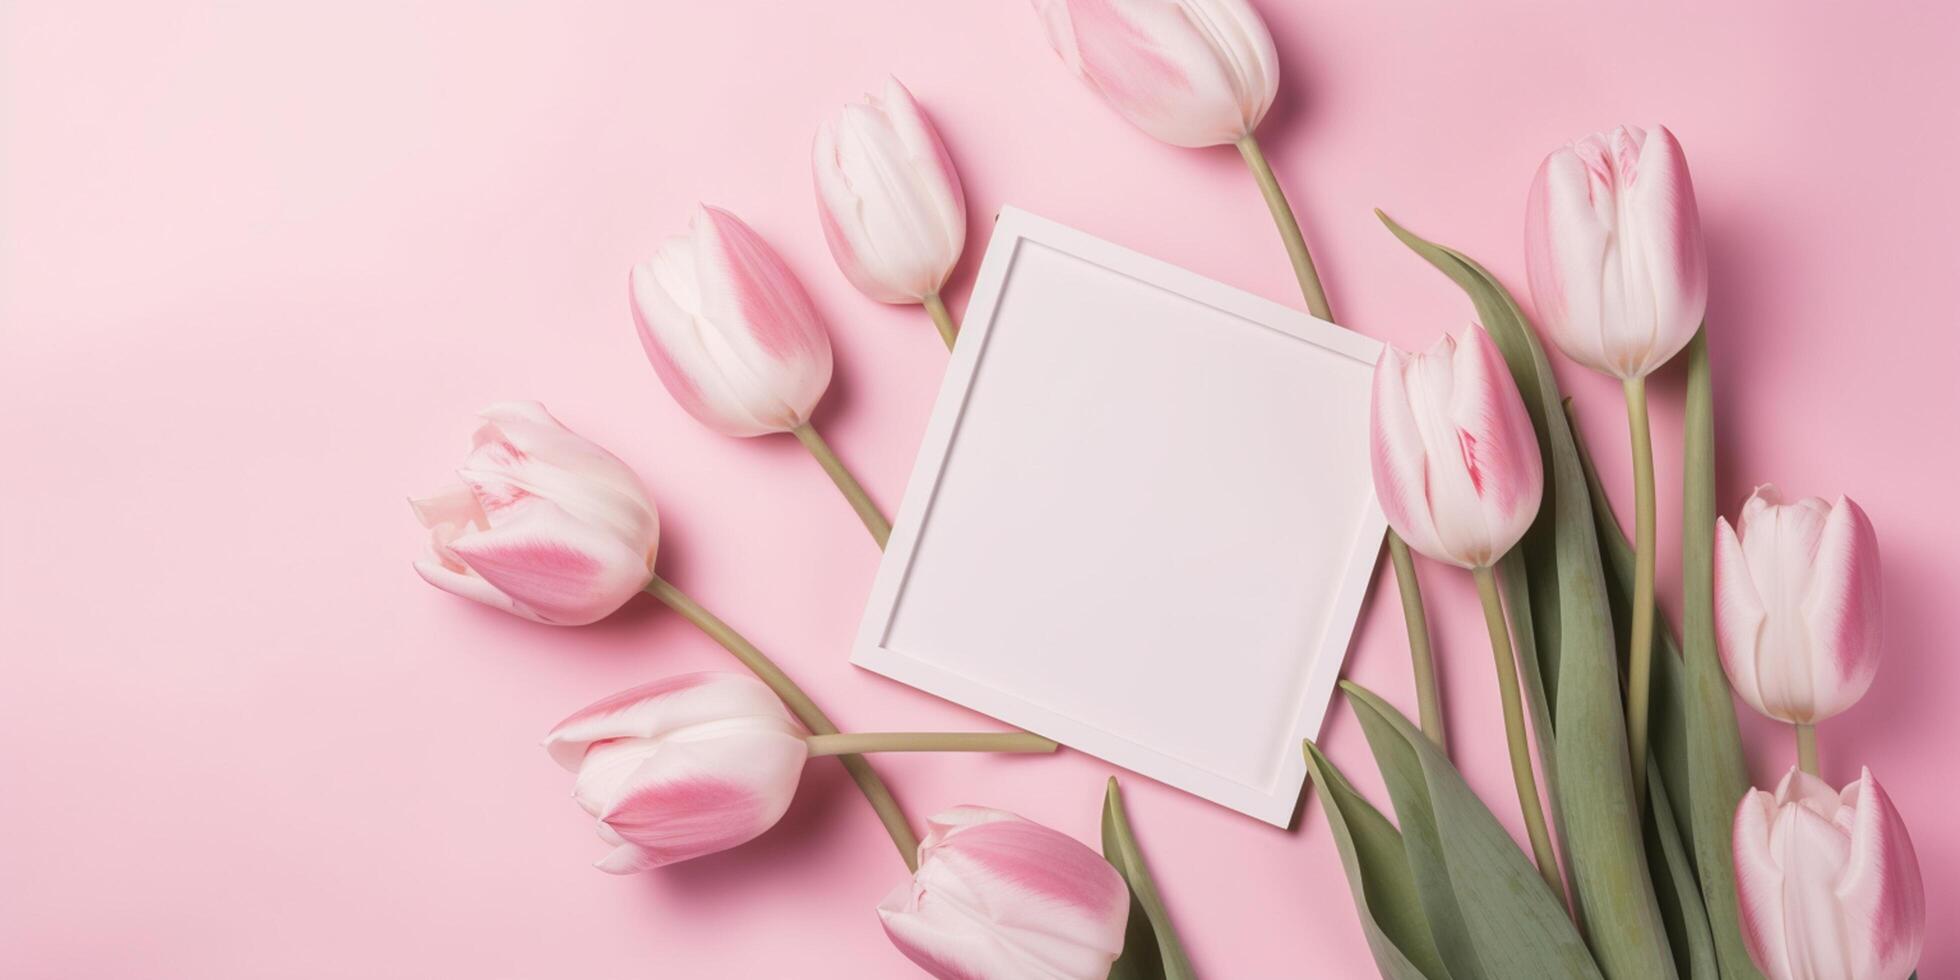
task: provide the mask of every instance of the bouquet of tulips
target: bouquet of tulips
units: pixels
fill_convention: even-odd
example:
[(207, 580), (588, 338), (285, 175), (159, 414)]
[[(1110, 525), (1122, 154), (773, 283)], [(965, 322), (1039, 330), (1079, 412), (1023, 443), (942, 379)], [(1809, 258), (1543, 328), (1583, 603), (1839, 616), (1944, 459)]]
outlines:
[[(1878, 555), (1871, 522), (1849, 498), (1784, 503), (1771, 486), (1756, 490), (1733, 525), (1716, 515), (1710, 360), (1703, 325), (1708, 276), (1686, 157), (1672, 134), (1658, 126), (1587, 137), (1548, 156), (1528, 197), (1525, 261), (1539, 326), (1567, 358), (1623, 380), (1634, 468), (1633, 536), (1622, 531), (1524, 308), (1478, 262), (1383, 219), (1392, 233), (1466, 291), (1479, 321), (1418, 355), (1388, 349), (1375, 371), (1371, 463), (1408, 630), (1420, 722), (1358, 685), (1343, 684), (1389, 790), (1392, 822), (1308, 742), (1308, 767), (1370, 946), (1384, 977), (1907, 977), (1924, 943), (1924, 896), (1906, 827), (1869, 769), (1839, 792), (1820, 779), (1815, 724), (1851, 705), (1872, 681), (1880, 648)], [(876, 909), (897, 949), (940, 978), (1193, 977), (1138, 848), (1113, 778), (1106, 792), (1101, 852), (1002, 809), (954, 805), (929, 819), (922, 839), (865, 755), (885, 751), (1053, 751), (1055, 743), (1027, 733), (842, 733), (772, 659), (655, 571), (660, 522), (640, 480), (620, 459), (569, 430), (534, 402), (487, 408), (454, 488), (413, 503), (433, 548), (415, 568), (433, 586), (545, 624), (589, 625), (645, 591), (700, 628), (749, 670), (672, 675), (603, 699), (571, 715), (544, 738), (609, 849), (597, 867), (624, 875), (744, 844), (781, 819), (811, 758), (834, 757), (850, 772), (912, 872)], [(801, 285), (768, 244), (730, 211), (706, 206), (630, 274), (631, 313), (656, 376), (687, 414), (728, 436), (794, 435), (812, 454), (881, 547), (890, 523), (810, 421), (832, 375), (829, 335)], [(1277, 91), (1278, 61), (1267, 27), (1245, 0), (1036, 0), (1035, 7), (1061, 59), (1131, 123), (1171, 145), (1237, 147), (1272, 213), (1310, 313), (1333, 320), (1304, 236), (1254, 135)], [(818, 129), (812, 158), (822, 232), (844, 276), (871, 300), (921, 305), (950, 349), (959, 327), (940, 296), (966, 239), (960, 180), (929, 119), (897, 80)], [(1445, 740), (1414, 556), (1471, 571), (1485, 612), (1528, 854), (1453, 768)], [(1655, 616), (1656, 506), (1645, 378), (1686, 351), (1682, 634)], [(1794, 727), (1801, 761), (1771, 793), (1749, 789), (1731, 694)]]

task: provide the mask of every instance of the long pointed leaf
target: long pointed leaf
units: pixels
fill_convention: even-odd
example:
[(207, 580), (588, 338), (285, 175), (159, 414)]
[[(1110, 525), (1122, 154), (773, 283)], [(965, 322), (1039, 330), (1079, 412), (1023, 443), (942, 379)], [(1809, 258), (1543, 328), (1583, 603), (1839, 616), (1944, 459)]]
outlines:
[(1539, 519), (1523, 543), (1537, 639), (1555, 739), (1540, 751), (1556, 759), (1560, 778), (1555, 802), (1562, 813), (1579, 910), (1600, 967), (1614, 980), (1644, 980), (1676, 976), (1634, 809), (1616, 651), (1591, 507), (1550, 364), (1519, 307), (1499, 282), (1479, 265), (1459, 252), (1428, 242), (1380, 215), (1397, 237), (1465, 290), (1518, 382), (1545, 453), (1545, 501)]
[(1452, 975), (1439, 956), (1423, 913), (1401, 837), (1393, 825), (1359, 794), (1310, 740), (1303, 747), (1316, 795), (1325, 811), (1350, 887), (1363, 930), (1382, 976), (1391, 980), (1451, 980)]
[[(1435, 852), (1408, 847), (1412, 873), (1424, 887), (1448, 887), (1475, 955), (1461, 960), (1439, 946), (1455, 975), (1497, 978), (1547, 977), (1578, 978), (1601, 976), (1593, 957), (1559, 902), (1517, 845), (1466, 784), (1445, 755), (1399, 712), (1364, 687), (1343, 681), (1342, 686), (1375, 753), (1408, 845), (1413, 824), (1422, 820), (1435, 834)], [(1425, 908), (1434, 907), (1435, 896), (1425, 896)], [(1421, 864), (1436, 863), (1426, 878)]]
[(1123, 950), (1108, 975), (1111, 980), (1195, 980), (1195, 974), (1172, 925), (1160, 895), (1135, 840), (1115, 777), (1108, 779), (1102, 822), (1102, 853), (1129, 885), (1132, 901)]
[(1705, 326), (1689, 345), (1684, 421), (1683, 574), (1683, 631), (1689, 750), (1693, 763), (1689, 772), (1689, 806), (1692, 817), (1692, 845), (1724, 978), (1760, 978), (1743, 945), (1733, 874), (1731, 832), (1735, 809), (1749, 785), (1732, 698), (1718, 660), (1713, 617), (1712, 549), (1716, 516), (1712, 385)]

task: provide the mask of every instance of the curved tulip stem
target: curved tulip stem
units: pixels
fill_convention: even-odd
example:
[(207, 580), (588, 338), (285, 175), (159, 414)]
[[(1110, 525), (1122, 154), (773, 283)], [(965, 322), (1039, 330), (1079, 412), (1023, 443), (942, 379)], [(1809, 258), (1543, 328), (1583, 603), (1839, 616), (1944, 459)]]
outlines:
[(806, 739), (811, 757), (881, 752), (986, 752), (1009, 753), (1051, 753), (1057, 750), (1058, 742), (1025, 732), (998, 733), (984, 732), (853, 732), (848, 733), (812, 735)]
[[(655, 574), (644, 590), (684, 617), (735, 656), (776, 694), (804, 726), (815, 735), (835, 735), (838, 729), (797, 684), (765, 654), (728, 625), (670, 583)], [(874, 809), (910, 870), (917, 870), (918, 841), (894, 795), (867, 761), (860, 755), (842, 755), (840, 761)]]
[(1440, 699), (1435, 678), (1433, 656), (1428, 627), (1413, 559), (1407, 544), (1391, 529), (1387, 534), (1388, 546), (1400, 594), (1412, 661), (1412, 669), (1417, 693), (1422, 730), (1437, 747), (1447, 752), (1446, 738)]
[(1314, 264), (1297, 220), (1280, 186), (1255, 137), (1249, 134), (1235, 143), (1252, 172), (1271, 213), (1283, 240), (1309, 312), (1323, 320), (1332, 320), (1330, 308)]
[(933, 321), (946, 347), (950, 350), (954, 347), (959, 327), (943, 302), (939, 294), (935, 292), (924, 297), (923, 302), (926, 310)]
[(880, 548), (884, 548), (890, 535), (891, 527), (889, 521), (870, 498), (864, 488), (810, 423), (804, 423), (791, 431), (808, 450), (846, 498)]
[(1802, 771), (1813, 776), (1821, 776), (1816, 732), (1813, 724), (1798, 723), (1794, 725), (1798, 752), (1798, 764)]
[(1494, 572), (1489, 566), (1473, 570), (1484, 613), (1496, 666), (1510, 759), (1517, 792), (1534, 858), (1543, 879), (1564, 904), (1564, 892), (1560, 872), (1536, 782), (1526, 736), (1520, 689), (1508, 627)]
[(1650, 681), (1654, 623), (1656, 549), (1655, 475), (1650, 424), (1644, 377), (1625, 380), (1624, 387), (1630, 428), (1635, 485), (1635, 566), (1629, 649), (1627, 704), (1628, 746), (1636, 808), (1644, 795), (1648, 737)]

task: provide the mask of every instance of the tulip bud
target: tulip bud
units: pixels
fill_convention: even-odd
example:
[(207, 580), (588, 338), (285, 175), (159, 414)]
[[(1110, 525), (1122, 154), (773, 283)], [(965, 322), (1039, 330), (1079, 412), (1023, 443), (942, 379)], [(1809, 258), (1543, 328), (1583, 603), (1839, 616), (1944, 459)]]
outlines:
[(868, 297), (885, 303), (919, 303), (940, 290), (961, 255), (966, 232), (965, 207), (959, 178), (936, 131), (903, 85), (894, 78), (887, 80), (882, 97), (867, 95), (862, 103), (852, 104), (818, 130), (813, 151), (813, 168), (821, 222), (831, 253), (850, 282)]
[(928, 834), (920, 846), (918, 872), (883, 901), (878, 910), (889, 938), (913, 962), (940, 980), (1103, 980), (1122, 949), (1130, 902), (1127, 885), (1107, 861), (1072, 838), (1005, 811), (963, 805), (944, 812), (928, 821)]
[(549, 625), (585, 625), (610, 615), (648, 584), (659, 538), (658, 517), (639, 479), (623, 461), (566, 428), (534, 401), (496, 404), (480, 413), (484, 423), (474, 434), (473, 449), (457, 472), (460, 483), (433, 496), (410, 501), (417, 519), (431, 532), (432, 557), (414, 563), (418, 574), (437, 588)]
[(1155, 138), (1174, 145), (1196, 147), (1234, 143), (1252, 134), (1270, 107), (1277, 91), (1279, 70), (1272, 38), (1259, 14), (1244, 0), (1033, 0), (1054, 48), (1071, 70), (1098, 92), (1123, 117)]
[(1545, 331), (1567, 356), (1589, 368), (1627, 380), (1642, 378), (1675, 356), (1692, 338), (1704, 318), (1707, 296), (1707, 269), (1699, 217), (1688, 167), (1680, 145), (1664, 126), (1650, 133), (1624, 125), (1609, 134), (1595, 134), (1551, 153), (1539, 168), (1528, 198), (1526, 220), (1526, 262), (1529, 285)]
[(1858, 504), (1841, 495), (1833, 504), (1814, 497), (1784, 505), (1774, 485), (1758, 487), (1744, 506), (1735, 528), (1718, 518), (1714, 556), (1716, 625), (1722, 662), (1735, 692), (1758, 712), (1791, 723), (1814, 724), (1849, 708), (1868, 690), (1878, 666), (1881, 634), (1880, 562), (1874, 528)]
[(724, 672), (699, 672), (670, 677), (605, 698), (559, 723), (542, 743), (554, 761), (577, 774), (574, 795), (579, 805), (599, 821), (599, 836), (615, 848), (595, 866), (612, 874), (629, 874), (735, 847), (765, 832), (781, 818), (795, 794), (808, 753), (802, 731), (779, 700), (763, 683), (748, 675)]
[(832, 354), (827, 333), (804, 288), (778, 256), (752, 229), (726, 210), (703, 206), (693, 215), (689, 234), (668, 239), (630, 273), (630, 293), (641, 341), (659, 379), (682, 407), (709, 428), (727, 435), (747, 436), (790, 431), (807, 422), (832, 377)]
[(1771, 980), (1805, 980), (1842, 977), (1863, 980), (1903, 980), (1915, 970), (1925, 939), (1925, 892), (1913, 844), (1898, 811), (1868, 769), (1839, 794), (1818, 778), (1792, 767), (1773, 794), (1757, 790), (1748, 792), (1738, 807), (1733, 830), (1734, 862), (1744, 941), (1754, 963)]
[(1391, 347), (1385, 349), (1374, 374), (1370, 449), (1376, 493), (1388, 521), (1409, 546), (1430, 558), (1466, 568), (1490, 567), (1514, 546), (1533, 522), (1541, 501), (1543, 476), (1538, 440), (1518, 390), (1497, 348), (1482, 327), (1472, 323), (1457, 339), (1445, 336), (1423, 354), (1408, 354)]

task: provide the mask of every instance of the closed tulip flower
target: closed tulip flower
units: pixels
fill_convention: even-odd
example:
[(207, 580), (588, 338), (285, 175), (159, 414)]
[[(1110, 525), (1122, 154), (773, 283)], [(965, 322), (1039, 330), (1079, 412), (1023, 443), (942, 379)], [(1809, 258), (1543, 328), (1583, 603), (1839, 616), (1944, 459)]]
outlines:
[(688, 234), (668, 239), (631, 272), (631, 298), (642, 344), (660, 380), (685, 410), (713, 430), (737, 437), (789, 431), (807, 422), (832, 377), (832, 354), (827, 332), (801, 284), (768, 244), (736, 216), (720, 208), (703, 206), (695, 211)]
[(1665, 126), (1649, 131), (1623, 126), (1609, 133), (1592, 135), (1550, 153), (1537, 173), (1527, 202), (1525, 255), (1529, 285), (1544, 329), (1565, 355), (1595, 370), (1624, 379), (1642, 378), (1682, 351), (1701, 324), (1706, 307), (1708, 279), (1701, 229), (1692, 182), (1682, 148)]
[(1903, 980), (1915, 970), (1924, 947), (1926, 910), (1922, 878), (1912, 842), (1900, 814), (1869, 770), (1840, 792), (1813, 776), (1792, 768), (1773, 794), (1753, 789), (1740, 801), (1733, 828), (1734, 862), (1743, 936), (1752, 959), (1770, 980)]
[[(1877, 672), (1881, 641), (1880, 561), (1874, 528), (1860, 506), (1842, 495), (1834, 503), (1813, 497), (1785, 504), (1774, 486), (1764, 485), (1751, 494), (1734, 526), (1718, 518), (1714, 555), (1716, 625), (1721, 659), (1735, 692), (1756, 711), (1799, 726), (1800, 749), (1814, 756), (1812, 725), (1847, 709), (1865, 693)], [(1804, 768), (1815, 772), (1815, 758), (1805, 758)]]
[(966, 233), (965, 207), (959, 178), (935, 129), (904, 86), (895, 77), (886, 81), (882, 94), (848, 106), (818, 130), (813, 149), (813, 168), (820, 218), (831, 253), (850, 282), (868, 297), (886, 303), (926, 304), (944, 330), (951, 324), (938, 295), (960, 256)]
[(1259, 14), (1244, 0), (1034, 0), (1051, 44), (1067, 65), (1127, 120), (1161, 141), (1188, 148), (1235, 143), (1251, 134), (1269, 110), (1277, 90), (1279, 68), (1272, 38)]
[(1376, 492), (1390, 524), (1412, 548), (1429, 557), (1468, 569), (1493, 565), (1523, 536), (1538, 512), (1542, 491), (1542, 467), (1537, 439), (1518, 390), (1493, 342), (1481, 326), (1471, 324), (1458, 338), (1444, 337), (1424, 353), (1410, 354), (1389, 347), (1383, 354), (1374, 374), (1371, 455)]
[(888, 935), (899, 950), (928, 973), (943, 980), (1103, 980), (1122, 949), (1130, 902), (1127, 886), (1108, 861), (1072, 838), (1005, 811), (962, 805), (935, 816), (920, 847), (918, 872), (883, 901), (878, 910)]
[(802, 730), (766, 685), (744, 674), (701, 672), (670, 677), (608, 697), (563, 720), (543, 741), (552, 759), (577, 774), (574, 796), (579, 805), (599, 821), (599, 836), (614, 849), (596, 865), (611, 874), (629, 874), (735, 847), (765, 832), (781, 818), (795, 794), (808, 753)]
[(435, 495), (410, 501), (417, 519), (431, 531), (432, 555), (413, 566), (426, 581), (444, 590), (541, 623), (582, 626), (610, 615), (650, 582), (659, 535), (657, 514), (638, 478), (620, 459), (563, 426), (536, 402), (511, 402), (484, 409), (471, 452), (457, 472), (458, 484)]

